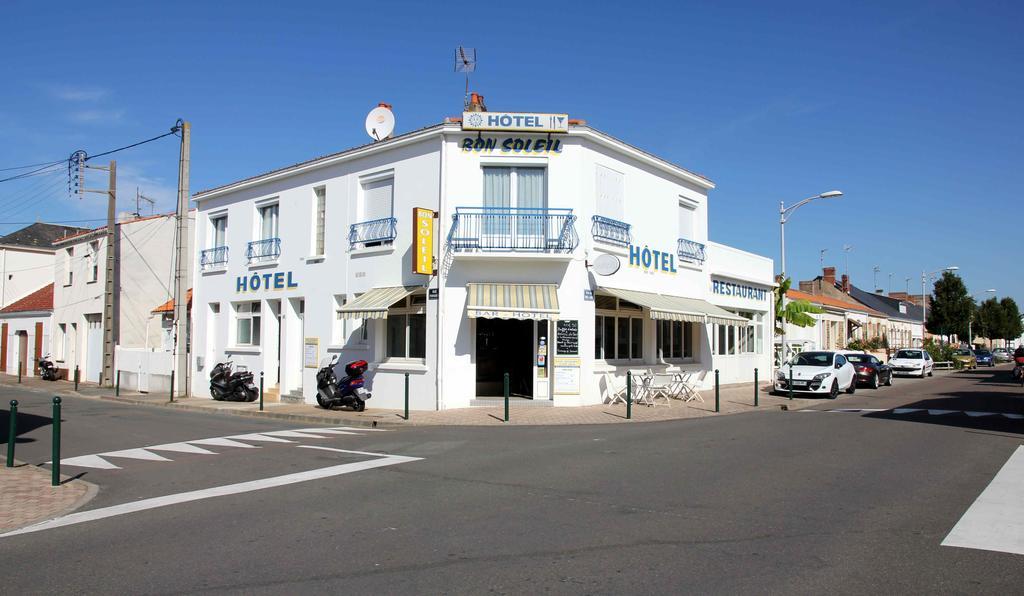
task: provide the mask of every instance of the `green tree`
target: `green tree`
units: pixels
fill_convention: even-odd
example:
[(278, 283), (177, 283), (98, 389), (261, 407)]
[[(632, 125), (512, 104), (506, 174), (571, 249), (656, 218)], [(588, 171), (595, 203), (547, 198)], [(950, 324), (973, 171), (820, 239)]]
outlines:
[(1005, 325), (1005, 314), (1002, 305), (996, 298), (992, 297), (984, 301), (978, 306), (975, 324), (976, 333), (980, 336), (992, 339), (1001, 339)]
[(1003, 317), (1003, 325), (1000, 330), (999, 339), (1014, 340), (1020, 337), (1024, 332), (1024, 323), (1022, 323), (1020, 310), (1013, 298), (1006, 297), (1000, 301)]
[(931, 307), (928, 312), (928, 317), (926, 325), (929, 332), (939, 335), (948, 335), (955, 334), (962, 338), (966, 338), (968, 334), (968, 323), (974, 315), (976, 305), (961, 278), (952, 271), (945, 271), (940, 279), (935, 282)]
[(804, 299), (787, 300), (783, 306), (783, 298), (791, 287), (791, 279), (787, 278), (780, 282), (775, 293), (776, 334), (783, 334), (783, 326), (785, 322), (801, 327), (810, 327), (816, 325), (816, 319), (811, 315), (824, 313), (823, 310)]

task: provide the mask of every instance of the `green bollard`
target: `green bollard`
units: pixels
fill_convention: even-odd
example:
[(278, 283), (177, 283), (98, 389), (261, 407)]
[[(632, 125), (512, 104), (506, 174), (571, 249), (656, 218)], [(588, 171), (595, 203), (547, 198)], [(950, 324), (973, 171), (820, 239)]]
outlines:
[(788, 399), (791, 400), (793, 399), (793, 372), (792, 367), (789, 370), (788, 394)]
[(19, 362), (18, 365), (18, 381), (17, 381), (20, 385), (22, 382), (23, 364)]
[(79, 367), (77, 364), (74, 371), (74, 390), (77, 392), (79, 388), (79, 382), (80, 376)]
[(119, 396), (120, 392), (120, 370), (118, 370), (116, 374), (115, 395), (115, 396)]
[(51, 486), (60, 486), (60, 445), (61, 423), (61, 399), (58, 395), (53, 398), (52, 415), (52, 471)]
[(407, 422), (409, 419), (409, 373), (404, 373), (404, 418)]
[(718, 413), (720, 412), (720, 397), (719, 376), (720, 372), (719, 369), (715, 369), (715, 412)]
[(503, 382), (504, 406), (504, 422), (509, 422), (509, 373), (504, 373)]
[(264, 373), (262, 370), (260, 374), (259, 399), (259, 411), (264, 411)]
[(626, 418), (631, 420), (632, 404), (632, 376), (627, 370), (626, 391), (627, 389), (626, 398)]
[(757, 408), (758, 406), (758, 370), (754, 368), (754, 407)]
[(170, 379), (170, 402), (173, 402), (174, 400), (175, 378), (174, 377), (173, 370)]
[(9, 432), (7, 449), (6, 466), (9, 467), (14, 467), (15, 447), (16, 442), (17, 426), (16, 422), (18, 402), (17, 400), (10, 400), (9, 423)]

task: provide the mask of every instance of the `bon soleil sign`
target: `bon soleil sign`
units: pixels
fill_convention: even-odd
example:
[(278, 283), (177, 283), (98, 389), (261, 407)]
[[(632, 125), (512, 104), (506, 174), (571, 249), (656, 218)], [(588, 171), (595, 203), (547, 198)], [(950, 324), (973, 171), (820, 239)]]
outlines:
[(292, 271), (285, 272), (265, 273), (264, 274), (254, 273), (249, 276), (240, 276), (236, 278), (236, 292), (240, 292), (264, 290), (277, 290), (297, 288), (299, 284), (293, 282)]

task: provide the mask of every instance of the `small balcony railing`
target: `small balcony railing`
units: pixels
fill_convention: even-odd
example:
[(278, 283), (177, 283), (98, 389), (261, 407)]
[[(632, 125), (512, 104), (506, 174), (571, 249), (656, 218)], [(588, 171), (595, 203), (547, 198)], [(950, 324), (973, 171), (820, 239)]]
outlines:
[(571, 209), (484, 207), (457, 207), (448, 239), (449, 244), (454, 251), (570, 253), (577, 247), (579, 241), (574, 224), (576, 218)]
[(281, 242), (280, 238), (272, 238), (262, 240), (249, 242), (246, 255), (249, 262), (265, 262), (277, 260), (280, 256), (281, 252)]
[(685, 238), (680, 238), (678, 241), (678, 257), (682, 260), (703, 264), (706, 258), (705, 245)]
[(379, 246), (393, 243), (397, 234), (397, 219), (392, 217), (351, 224), (349, 236), (350, 248)]
[(629, 245), (631, 238), (631, 225), (620, 221), (598, 215), (594, 215), (592, 219), (592, 234), (594, 239), (600, 241), (624, 247)]
[(201, 269), (205, 270), (209, 269), (220, 268), (226, 266), (228, 261), (228, 246), (219, 246), (214, 248), (206, 249), (201, 251), (200, 260)]

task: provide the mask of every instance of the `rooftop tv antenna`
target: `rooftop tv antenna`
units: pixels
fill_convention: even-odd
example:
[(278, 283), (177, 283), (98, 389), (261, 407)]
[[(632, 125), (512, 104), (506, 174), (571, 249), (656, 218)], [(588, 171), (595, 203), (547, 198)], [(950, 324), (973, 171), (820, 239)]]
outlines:
[(151, 215), (153, 214), (155, 206), (155, 200), (145, 196), (140, 191), (137, 185), (136, 194), (136, 206), (135, 217), (141, 217), (141, 212), (140, 205), (142, 201), (149, 203), (151, 210)]
[(460, 45), (455, 52), (455, 72), (462, 72), (466, 73), (466, 82), (464, 103), (467, 108), (469, 104), (469, 74), (475, 71), (477, 60), (476, 52), (475, 48), (466, 48)]

